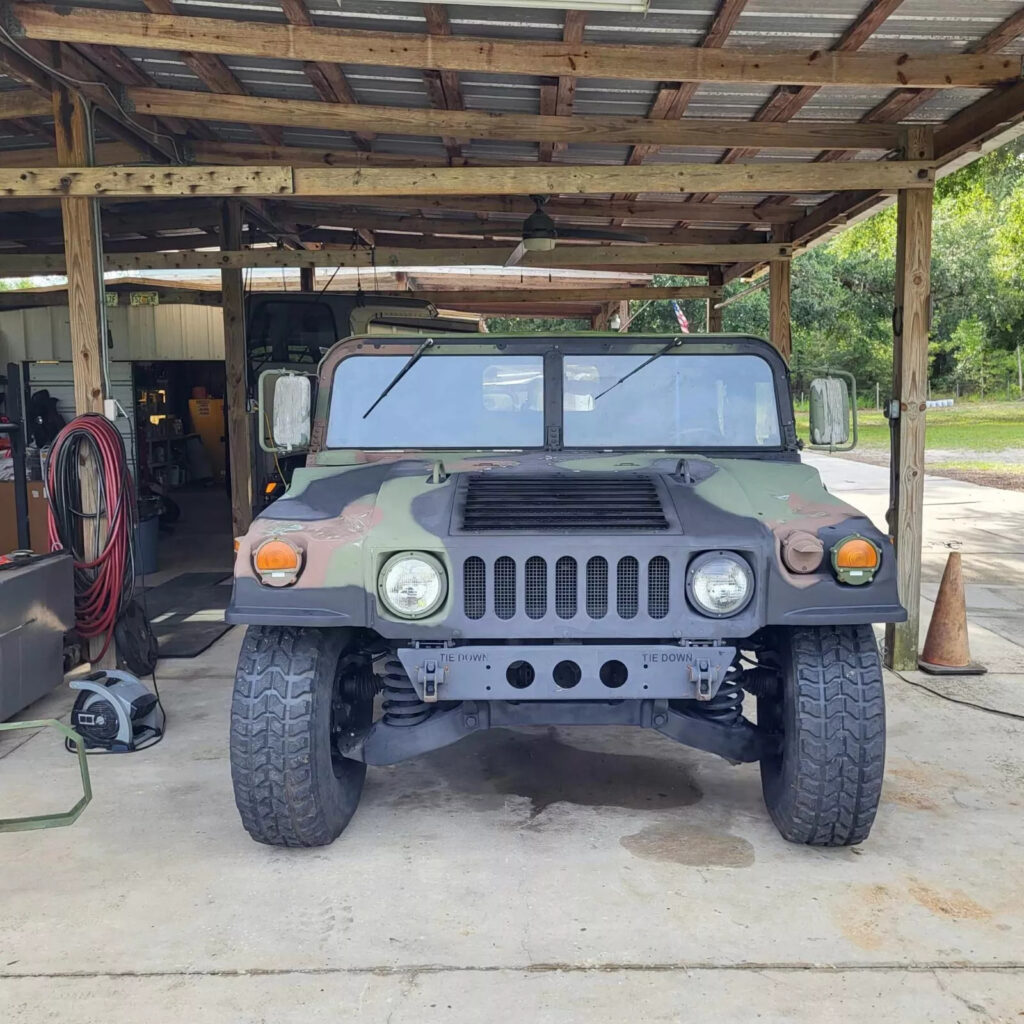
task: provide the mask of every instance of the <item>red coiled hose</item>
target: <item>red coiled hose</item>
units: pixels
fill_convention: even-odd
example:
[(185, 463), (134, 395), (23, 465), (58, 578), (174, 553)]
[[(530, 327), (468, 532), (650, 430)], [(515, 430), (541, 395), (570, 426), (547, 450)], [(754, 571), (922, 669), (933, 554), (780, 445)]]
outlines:
[[(134, 594), (134, 530), (137, 516), (134, 488), (121, 435), (109, 420), (95, 413), (76, 417), (61, 430), (53, 442), (45, 467), (49, 510), (49, 539), (51, 550), (66, 550), (74, 559), (76, 629), (83, 638), (105, 637), (103, 646), (95, 660), (102, 658), (110, 644), (115, 625)], [(94, 497), (94, 511), (83, 511), (83, 484), (90, 483)], [(91, 560), (83, 554), (89, 541), (97, 553)]]

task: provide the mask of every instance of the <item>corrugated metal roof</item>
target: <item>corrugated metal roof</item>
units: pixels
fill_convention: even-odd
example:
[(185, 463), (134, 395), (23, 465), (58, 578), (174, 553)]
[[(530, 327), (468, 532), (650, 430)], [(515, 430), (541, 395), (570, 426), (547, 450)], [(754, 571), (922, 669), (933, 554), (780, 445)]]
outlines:
[[(962, 53), (1020, 9), (1023, 0), (905, 0), (862, 47), (867, 52)], [(807, 51), (831, 48), (865, 10), (866, 0), (749, 0), (729, 35), (725, 46)], [(586, 15), (584, 42), (691, 46), (700, 45), (718, 8), (718, 0), (652, 0), (646, 16), (605, 12)], [(453, 35), (519, 40), (525, 46), (562, 39), (565, 12), (516, 6), (449, 4), (446, 9)], [(358, 0), (306, 0), (315, 24), (334, 28), (420, 34), (428, 30), (423, 4)], [(541, 89), (554, 80), (533, 75), (460, 72), (458, 78), (463, 105), (470, 111), (534, 114), (541, 112)], [(356, 100), (362, 104), (421, 110), (431, 106), (431, 94), (420, 70), (346, 63), (342, 69)], [(319, 101), (319, 95), (301, 61), (224, 55), (223, 61), (248, 93), (257, 97)], [(662, 82), (578, 79), (572, 112), (582, 115), (648, 115)], [(701, 83), (689, 101), (685, 117), (749, 121), (776, 92), (768, 84)], [(892, 93), (892, 89), (858, 86), (822, 87), (796, 115), (798, 121), (857, 122)], [(175, 51), (126, 47), (125, 54), (160, 87), (203, 92), (208, 88)], [(285, 17), (278, 0), (174, 0), (178, 14), (285, 24)], [(905, 117), (908, 122), (941, 124), (985, 94), (984, 89), (941, 89)], [(472, 162), (536, 162), (539, 146), (529, 141), (476, 140), (459, 142), (459, 151)], [(443, 139), (384, 133), (373, 137), (374, 153), (442, 161), (448, 153)], [(349, 153), (357, 149), (350, 132), (284, 124), (282, 134), (284, 145)], [(630, 146), (573, 142), (554, 153), (555, 162), (579, 164), (623, 164), (630, 155)], [(713, 163), (722, 157), (723, 151), (686, 147), (665, 147), (647, 157), (650, 163)], [(250, 124), (206, 122), (222, 141), (254, 143), (258, 137)], [(0, 123), (0, 152), (38, 145), (38, 140)], [(777, 161), (813, 161), (819, 150), (762, 150), (754, 159)], [(90, 0), (85, 6), (117, 11), (148, 11), (142, 0)], [(750, 204), (769, 197), (765, 194), (721, 196), (719, 200)], [(794, 200), (801, 207), (810, 207), (828, 196), (803, 194)], [(24, 87), (0, 74), (0, 92)], [(1009, 45), (1008, 52), (1024, 53), (1023, 37)], [(666, 224), (664, 220), (629, 218), (626, 223)], [(882, 154), (863, 150), (856, 159), (876, 159)], [(679, 195), (642, 195), (650, 199), (679, 200)]]

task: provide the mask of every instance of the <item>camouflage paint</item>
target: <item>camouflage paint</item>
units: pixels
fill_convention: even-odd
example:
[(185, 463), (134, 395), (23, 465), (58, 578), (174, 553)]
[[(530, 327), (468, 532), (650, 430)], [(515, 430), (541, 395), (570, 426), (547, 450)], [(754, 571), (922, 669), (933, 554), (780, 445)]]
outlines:
[[(896, 591), (895, 561), (891, 544), (859, 511), (826, 491), (816, 470), (799, 462), (785, 367), (767, 343), (716, 336), (711, 349), (724, 352), (755, 349), (775, 368), (777, 394), (785, 397), (782, 415), (783, 448), (752, 459), (677, 451), (525, 451), (360, 451), (323, 449), (333, 373), (341, 359), (366, 350), (411, 355), (422, 340), (350, 339), (334, 347), (322, 360), (311, 451), (305, 468), (296, 471), (287, 494), (264, 511), (241, 542), (236, 560), (233, 596), (226, 617), (230, 622), (366, 626), (392, 639), (491, 639), (502, 637), (561, 639), (629, 638), (660, 635), (688, 639), (725, 639), (748, 636), (764, 625), (837, 624), (904, 620)], [(501, 622), (489, 615), (469, 621), (461, 608), (461, 571), (465, 558), (478, 554), (489, 566), (500, 554), (541, 555), (551, 563), (565, 553), (582, 561), (597, 551), (612, 561), (627, 552), (642, 560), (664, 553), (678, 572), (693, 555), (716, 549), (739, 551), (750, 561), (757, 581), (754, 600), (742, 613), (727, 619), (708, 619), (687, 606), (660, 623), (589, 620), (580, 609), (574, 619)], [(674, 526), (668, 531), (601, 536), (561, 532), (501, 534), (462, 532), (455, 501), (464, 476), (471, 473), (543, 476), (638, 473), (656, 478)], [(405, 549), (435, 554), (449, 573), (449, 598), (436, 615), (414, 623), (389, 616), (376, 600), (377, 575), (387, 557)], [(852, 587), (837, 581), (828, 558), (832, 545), (854, 532), (873, 540), (883, 551), (881, 567), (871, 585)], [(252, 568), (252, 552), (264, 539), (284, 536), (304, 551), (304, 570), (292, 588), (264, 588)], [(820, 537), (826, 553), (817, 571), (801, 575), (788, 571), (781, 558), (781, 542), (794, 530)], [(620, 353), (649, 354), (666, 339), (590, 335), (553, 339), (523, 338), (523, 346), (585, 344)], [(441, 340), (428, 358), (442, 358), (447, 351), (494, 353), (516, 346), (516, 340), (473, 335), (457, 343)]]

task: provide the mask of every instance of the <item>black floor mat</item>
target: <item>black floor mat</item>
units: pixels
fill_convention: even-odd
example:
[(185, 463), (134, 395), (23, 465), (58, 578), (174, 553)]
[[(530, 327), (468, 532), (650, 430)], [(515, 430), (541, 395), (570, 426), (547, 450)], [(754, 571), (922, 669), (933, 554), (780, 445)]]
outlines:
[(146, 590), (142, 600), (159, 645), (159, 657), (164, 658), (192, 658), (202, 653), (232, 627), (223, 621), (223, 611), (227, 606), (231, 592), (231, 573), (226, 571), (212, 572), (188, 572)]

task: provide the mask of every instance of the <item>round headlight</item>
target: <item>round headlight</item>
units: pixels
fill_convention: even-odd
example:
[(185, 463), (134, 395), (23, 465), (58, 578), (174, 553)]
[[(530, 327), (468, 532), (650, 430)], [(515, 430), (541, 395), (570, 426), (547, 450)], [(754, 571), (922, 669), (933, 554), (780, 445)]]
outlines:
[(389, 611), (402, 618), (422, 618), (436, 611), (444, 602), (447, 591), (447, 582), (444, 570), (439, 561), (431, 555), (423, 553), (406, 552), (392, 556), (384, 565), (379, 575), (378, 586), (380, 597)]
[(753, 575), (747, 562), (740, 556), (726, 552), (708, 552), (694, 559), (687, 572), (687, 589), (691, 602), (704, 614), (715, 617), (723, 617), (736, 614), (745, 607), (753, 595), (754, 585)]

